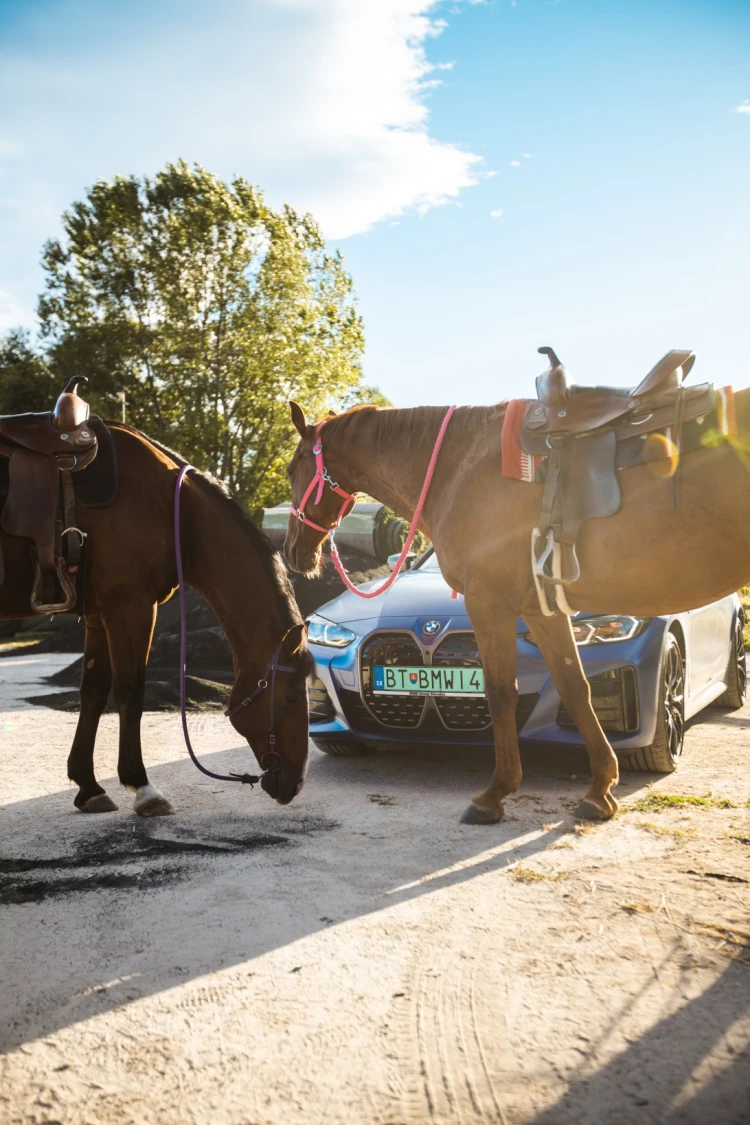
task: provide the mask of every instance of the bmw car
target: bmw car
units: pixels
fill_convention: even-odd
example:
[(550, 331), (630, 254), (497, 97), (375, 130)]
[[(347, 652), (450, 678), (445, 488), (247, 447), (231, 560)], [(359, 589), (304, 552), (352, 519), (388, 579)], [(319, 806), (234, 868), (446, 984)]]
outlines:
[[(462, 597), (454, 601), (431, 548), (379, 599), (365, 601), (348, 592), (327, 603), (309, 618), (309, 644), (316, 669), (310, 683), (310, 734), (321, 751), (338, 757), (359, 754), (393, 743), (493, 745), (493, 735), (484, 686), (481, 658)], [(686, 722), (710, 704), (737, 710), (745, 700), (746, 680), (743, 608), (736, 594), (690, 612), (648, 618), (580, 613), (573, 618), (573, 628), (599, 721), (625, 768), (668, 773), (676, 768), (682, 748)], [(583, 742), (522, 619), (517, 622), (517, 674), (519, 693), (516, 720), (520, 743), (580, 747)]]

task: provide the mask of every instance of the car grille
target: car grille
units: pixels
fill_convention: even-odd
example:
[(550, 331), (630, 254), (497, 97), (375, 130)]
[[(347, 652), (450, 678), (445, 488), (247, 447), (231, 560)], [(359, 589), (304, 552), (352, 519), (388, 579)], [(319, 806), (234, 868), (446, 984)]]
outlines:
[(424, 713), (426, 702), (425, 697), (398, 695), (378, 695), (372, 689), (372, 667), (376, 665), (391, 666), (423, 666), (424, 662), (420, 648), (411, 636), (401, 633), (382, 633), (374, 635), (366, 641), (361, 653), (362, 693), (366, 705), (373, 716), (385, 727), (413, 728), (418, 726)]
[[(629, 667), (623, 667), (594, 675), (589, 679), (592, 704), (603, 730), (618, 733), (631, 733), (637, 731), (640, 725), (638, 692), (635, 670)], [(574, 729), (576, 725), (561, 702), (557, 715), (557, 725)]]
[[(448, 729), (453, 730), (475, 730), (487, 728), (491, 723), (488, 705), (485, 697), (446, 697), (435, 697), (434, 701), (439, 714)], [(481, 669), (482, 665), (476, 640), (472, 633), (455, 633), (447, 636), (437, 647), (433, 655), (433, 666), (451, 666)]]
[[(421, 650), (411, 635), (402, 633), (378, 633), (367, 639), (361, 653), (362, 699), (356, 692), (339, 691), (344, 714), (354, 729), (364, 733), (377, 733), (378, 728), (411, 729), (421, 726), (422, 734), (432, 730), (438, 736), (443, 730), (485, 733), (491, 728), (491, 719), (486, 698), (482, 696), (434, 697), (430, 700), (421, 696), (377, 695), (372, 691), (372, 667), (379, 664), (397, 666), (425, 666)], [(433, 667), (450, 665), (472, 668), (482, 667), (475, 636), (470, 632), (448, 634), (437, 647), (432, 658)], [(518, 731), (525, 725), (538, 701), (537, 692), (519, 696), (515, 723)]]

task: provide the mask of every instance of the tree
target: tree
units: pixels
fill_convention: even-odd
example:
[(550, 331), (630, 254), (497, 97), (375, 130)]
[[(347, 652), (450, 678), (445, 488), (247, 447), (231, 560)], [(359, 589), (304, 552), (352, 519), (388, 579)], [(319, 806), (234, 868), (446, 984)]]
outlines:
[(180, 163), (166, 166), (153, 180), (131, 177), (98, 183), (63, 216), (65, 238), (45, 246), (46, 289), (39, 301), (41, 327), (52, 366), (64, 379), (73, 373), (89, 375), (91, 403), (104, 415), (112, 415), (111, 395), (125, 390), (129, 421), (226, 481), (254, 509), (288, 496), (284, 466), (297, 440), (288, 417), (288, 398), (297, 398), (313, 417), (340, 406), (349, 392), (361, 385), (362, 326), (350, 278), (338, 253), (328, 253), (314, 219), (286, 207), (272, 211), (259, 191), (239, 177), (227, 185), (203, 169)]
[(36, 354), (30, 344), (28, 333), (21, 328), (10, 331), (0, 342), (0, 414), (11, 414), (51, 410), (55, 396), (63, 387), (57, 385), (44, 358)]

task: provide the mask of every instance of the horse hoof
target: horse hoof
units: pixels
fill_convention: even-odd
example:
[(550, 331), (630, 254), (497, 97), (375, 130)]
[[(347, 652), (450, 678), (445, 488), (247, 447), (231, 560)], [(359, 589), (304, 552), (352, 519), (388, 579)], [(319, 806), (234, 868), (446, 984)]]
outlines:
[(463, 813), (460, 819), (460, 823), (478, 825), (494, 824), (502, 820), (503, 814), (502, 810), (498, 812), (481, 807), (472, 802)]
[(91, 797), (79, 807), (79, 811), (86, 813), (105, 813), (119, 810), (117, 805), (105, 792)]
[(136, 799), (134, 803), (134, 810), (140, 817), (149, 817), (174, 815), (175, 810), (166, 797), (155, 786), (147, 785), (136, 790)]
[(584, 798), (577, 807), (574, 814), (577, 819), (593, 821), (604, 821), (610, 819), (614, 814), (617, 808), (616, 803), (614, 809), (610, 810), (609, 807), (605, 809), (600, 808), (594, 801), (588, 798)]

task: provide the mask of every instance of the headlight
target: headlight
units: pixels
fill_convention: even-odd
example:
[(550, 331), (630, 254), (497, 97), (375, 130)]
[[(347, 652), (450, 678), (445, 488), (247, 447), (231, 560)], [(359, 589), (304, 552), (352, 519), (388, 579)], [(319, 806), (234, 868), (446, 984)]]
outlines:
[(650, 619), (616, 615), (604, 616), (571, 621), (576, 644), (580, 646), (601, 643), (609, 643), (631, 639), (643, 631)]
[(310, 642), (319, 645), (340, 648), (346, 647), (356, 640), (357, 634), (341, 625), (329, 621), (317, 614), (313, 614), (308, 620), (308, 638)]
[[(602, 644), (628, 640), (640, 634), (650, 622), (651, 618), (644, 618), (620, 615), (607, 615), (581, 619), (574, 619), (571, 623), (576, 644), (582, 646), (593, 644)], [(533, 644), (533, 639), (529, 633), (524, 633), (524, 638)]]

